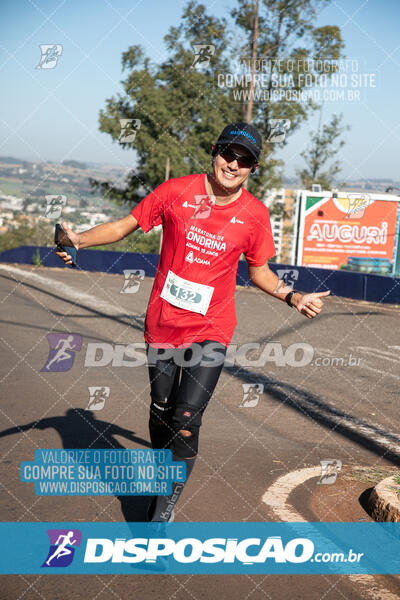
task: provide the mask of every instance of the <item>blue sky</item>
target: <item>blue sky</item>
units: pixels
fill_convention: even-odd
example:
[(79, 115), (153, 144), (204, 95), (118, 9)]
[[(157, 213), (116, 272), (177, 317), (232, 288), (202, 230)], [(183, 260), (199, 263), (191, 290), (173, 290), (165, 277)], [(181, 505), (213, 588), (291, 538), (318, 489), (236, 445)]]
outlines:
[[(133, 151), (124, 151), (106, 135), (98, 132), (98, 115), (106, 99), (122, 90), (121, 53), (133, 44), (141, 44), (152, 61), (157, 62), (166, 58), (163, 38), (169, 27), (179, 22), (184, 2), (177, 0), (90, 0), (84, 1), (40, 0), (3, 1), (1, 7), (0, 73), (3, 92), (0, 99), (0, 154), (36, 160), (56, 160), (72, 159), (110, 163), (127, 167), (134, 163)], [(361, 102), (325, 102), (323, 113), (326, 120), (332, 112), (341, 112), (352, 130), (346, 134), (346, 145), (341, 152), (342, 178), (346, 180), (364, 177), (400, 179), (398, 164), (400, 145), (400, 125), (398, 111), (400, 84), (400, 42), (399, 38), (400, 4), (397, 0), (335, 0), (319, 14), (318, 25), (335, 24), (341, 27), (346, 46), (346, 57), (359, 59), (359, 73), (371, 73), (376, 75), (376, 88), (360, 90)], [(301, 130), (289, 138), (289, 143), (279, 152), (286, 164), (285, 174), (292, 175), (302, 164), (300, 155), (317, 123), (316, 116), (304, 124)], [(49, 70), (35, 70), (40, 57), (39, 44), (62, 43), (63, 53), (56, 68)], [(226, 16), (234, 3), (226, 0), (207, 0), (208, 11), (217, 16)]]

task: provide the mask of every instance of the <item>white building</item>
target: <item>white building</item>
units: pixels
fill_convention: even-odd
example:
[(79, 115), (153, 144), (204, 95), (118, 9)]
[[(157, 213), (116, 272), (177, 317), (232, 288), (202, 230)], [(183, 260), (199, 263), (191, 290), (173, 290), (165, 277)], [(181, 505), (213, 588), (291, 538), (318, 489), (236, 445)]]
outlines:
[[(284, 228), (289, 226), (291, 224), (291, 220), (283, 217), (270, 216), (273, 237), (276, 250), (276, 262), (284, 262), (288, 259), (286, 250), (291, 241), (288, 238), (288, 234), (284, 232)], [(292, 203), (292, 190), (288, 190), (284, 187), (279, 189), (271, 189), (267, 191), (263, 199), (263, 203), (269, 208), (273, 205), (282, 207), (282, 209), (290, 210)]]

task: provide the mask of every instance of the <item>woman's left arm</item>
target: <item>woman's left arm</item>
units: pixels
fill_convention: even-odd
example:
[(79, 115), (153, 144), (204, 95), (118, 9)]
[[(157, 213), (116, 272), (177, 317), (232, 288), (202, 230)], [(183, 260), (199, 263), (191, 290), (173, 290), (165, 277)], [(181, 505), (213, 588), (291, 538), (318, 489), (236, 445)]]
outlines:
[[(260, 289), (274, 297), (278, 298), (285, 302), (287, 295), (292, 291), (269, 267), (267, 263), (266, 265), (255, 267), (249, 265), (249, 276), (252, 283)], [(291, 298), (291, 304), (302, 314), (311, 319), (317, 316), (321, 311), (323, 306), (323, 302), (321, 298), (329, 295), (331, 291), (303, 294), (296, 291)]]

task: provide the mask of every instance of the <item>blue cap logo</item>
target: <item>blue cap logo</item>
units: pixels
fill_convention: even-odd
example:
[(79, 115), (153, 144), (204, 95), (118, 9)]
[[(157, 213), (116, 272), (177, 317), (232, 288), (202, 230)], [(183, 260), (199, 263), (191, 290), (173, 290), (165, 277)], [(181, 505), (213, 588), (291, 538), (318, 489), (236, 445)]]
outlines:
[(254, 144), (258, 144), (257, 143), (254, 137), (249, 133), (245, 131), (241, 130), (232, 130), (228, 133), (231, 135), (243, 135), (251, 139), (251, 140)]

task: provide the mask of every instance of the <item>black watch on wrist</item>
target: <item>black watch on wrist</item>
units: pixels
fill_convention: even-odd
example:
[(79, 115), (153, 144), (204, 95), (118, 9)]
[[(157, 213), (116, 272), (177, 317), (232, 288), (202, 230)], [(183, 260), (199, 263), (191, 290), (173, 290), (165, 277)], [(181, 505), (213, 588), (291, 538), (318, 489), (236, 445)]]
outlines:
[(294, 294), (297, 293), (295, 290), (293, 290), (287, 294), (285, 298), (285, 300), (289, 307), (293, 307), (292, 301), (291, 301)]

